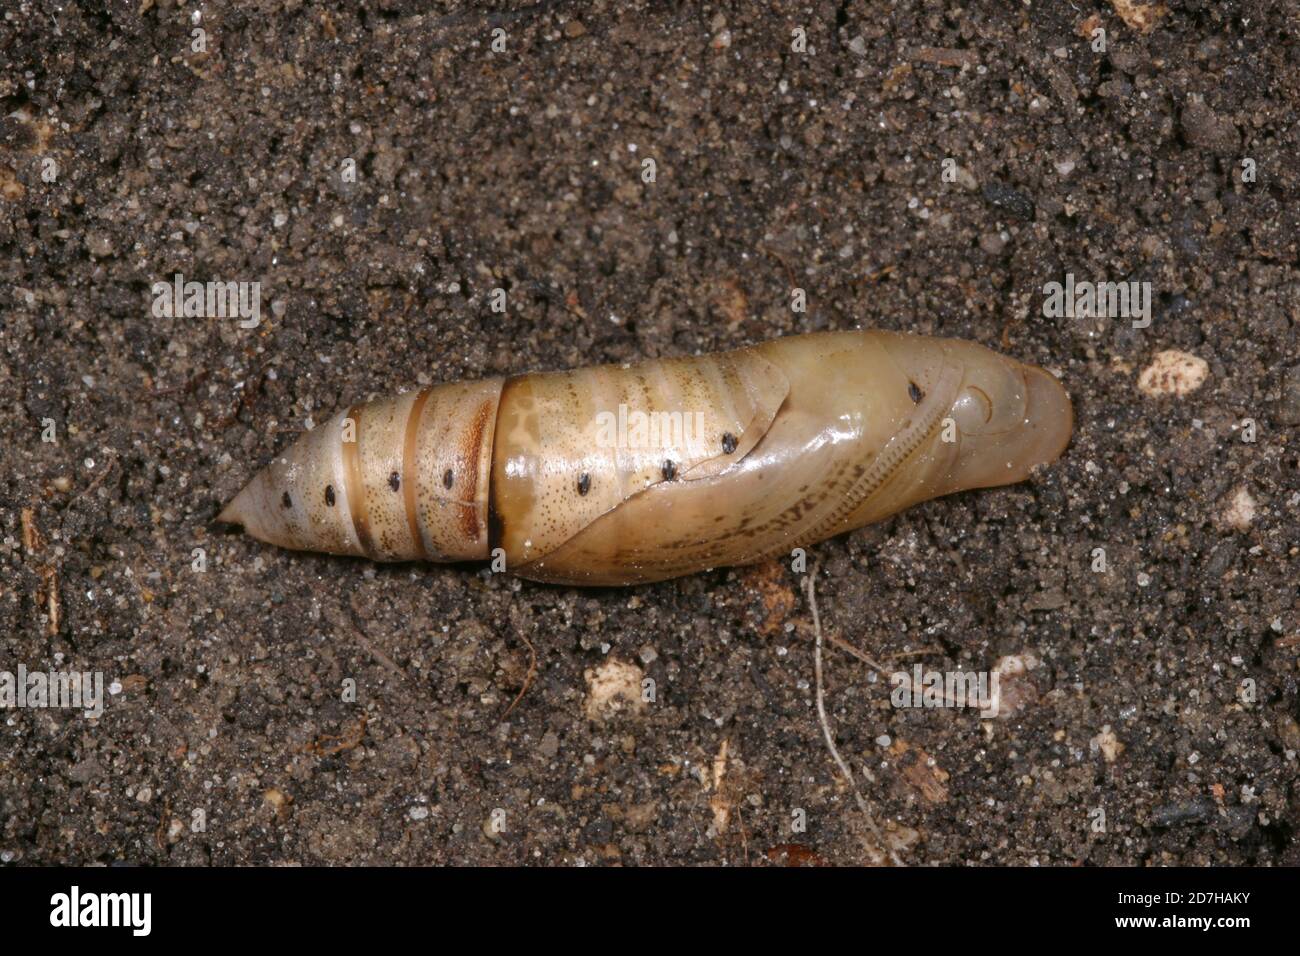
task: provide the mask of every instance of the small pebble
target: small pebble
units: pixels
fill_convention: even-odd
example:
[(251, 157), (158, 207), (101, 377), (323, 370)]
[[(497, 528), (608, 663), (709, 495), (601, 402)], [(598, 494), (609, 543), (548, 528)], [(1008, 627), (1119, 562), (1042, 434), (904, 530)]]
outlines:
[(113, 251), (113, 245), (110, 237), (102, 233), (90, 233), (85, 240), (85, 245), (88, 251), (95, 257), (102, 258), (112, 255)]
[(1139, 375), (1138, 386), (1141, 391), (1151, 397), (1171, 396), (1180, 398), (1190, 394), (1200, 388), (1209, 374), (1208, 363), (1199, 357), (1180, 350), (1173, 349), (1158, 352), (1151, 362)]
[(1236, 488), (1228, 497), (1220, 514), (1220, 523), (1224, 528), (1240, 531), (1245, 531), (1249, 529), (1257, 514), (1257, 504), (1247, 487), (1243, 485)]

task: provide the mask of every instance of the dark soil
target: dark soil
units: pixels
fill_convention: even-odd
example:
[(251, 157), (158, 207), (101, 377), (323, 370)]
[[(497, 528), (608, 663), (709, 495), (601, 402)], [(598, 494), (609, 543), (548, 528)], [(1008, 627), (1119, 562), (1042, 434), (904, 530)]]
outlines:
[[(272, 454), (344, 403), (434, 381), (715, 350), (808, 330), (876, 327), (971, 338), (1057, 372), (1075, 399), (1078, 431), (1065, 457), (1023, 485), (944, 498), (813, 549), (825, 632), (901, 669), (988, 670), (1010, 655), (1038, 663), (1014, 681), (1015, 713), (985, 722), (969, 711), (894, 709), (888, 683), (836, 645), (826, 647), (826, 700), (837, 742), (900, 857), (910, 864), (1296, 864), (1300, 561), (1300, 59), (1293, 4), (1181, 0), (1142, 34), (1103, 2), (669, 4), (620, 2), (512, 4), (205, 2), (62, 3), (14, 0), (0, 21), (0, 668), (100, 670), (116, 688), (98, 721), (64, 709), (0, 712), (0, 859), (7, 863), (861, 863), (878, 850), (825, 748), (814, 705), (811, 615), (790, 566), (726, 569), (630, 590), (540, 586), (471, 566), (394, 566), (280, 551), (213, 527), (214, 514)], [(1152, 283), (1153, 321), (1043, 318), (1043, 287), (1066, 277)], [(263, 322), (153, 316), (151, 285), (186, 278), (261, 282)], [(635, 664), (658, 690), (645, 709), (589, 717), (589, 674), (610, 660)], [(1148, 397), (1136, 381), (1157, 351), (1178, 348), (1209, 363), (1205, 384), (1183, 397)], [(808, 311), (791, 311), (792, 288), (807, 290)], [(1228, 514), (1243, 488), (1255, 514)], [(496, 287), (507, 289), (508, 312), (489, 309)], [(1106, 29), (1106, 52), (1092, 50), (1091, 26)]]

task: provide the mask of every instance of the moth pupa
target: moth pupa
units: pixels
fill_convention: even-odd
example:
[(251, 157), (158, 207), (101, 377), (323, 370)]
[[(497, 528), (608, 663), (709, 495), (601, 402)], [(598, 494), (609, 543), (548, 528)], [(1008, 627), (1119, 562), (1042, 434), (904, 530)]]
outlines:
[(343, 409), (267, 464), (218, 516), (263, 541), (289, 548), (362, 556), (375, 560), (485, 561), (499, 547), (511, 572), (538, 581), (586, 585), (622, 585), (661, 580), (710, 568), (759, 562), (885, 518), (913, 504), (961, 490), (1011, 484), (1060, 456), (1073, 431), (1070, 397), (1052, 375), (972, 342), (875, 331), (851, 331), (793, 336), (718, 354), (443, 384)]

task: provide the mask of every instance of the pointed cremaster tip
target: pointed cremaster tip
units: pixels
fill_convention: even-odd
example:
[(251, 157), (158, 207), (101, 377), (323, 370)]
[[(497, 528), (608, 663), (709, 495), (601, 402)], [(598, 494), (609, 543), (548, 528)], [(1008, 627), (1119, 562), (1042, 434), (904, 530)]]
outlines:
[(245, 521), (239, 503), (240, 496), (235, 496), (237, 497), (227, 504), (217, 516), (215, 521), (222, 523), (234, 525), (244, 525)]

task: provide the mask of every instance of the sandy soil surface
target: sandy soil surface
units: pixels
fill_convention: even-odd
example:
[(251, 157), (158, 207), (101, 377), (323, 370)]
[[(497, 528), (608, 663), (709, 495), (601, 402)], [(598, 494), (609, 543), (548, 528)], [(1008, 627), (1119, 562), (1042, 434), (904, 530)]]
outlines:
[[(0, 711), (0, 862), (168, 864), (853, 864), (879, 859), (882, 841), (906, 864), (1296, 864), (1300, 458), (1300, 126), (1295, 4), (1078, 2), (675, 4), (597, 1), (525, 4), (12, 2), (0, 20), (0, 666), (101, 672), (110, 686), (98, 720), (57, 708)], [(630, 590), (538, 586), (472, 566), (390, 566), (272, 549), (212, 525), (219, 509), (272, 454), (346, 402), (442, 380), (715, 350), (807, 330), (874, 327), (971, 338), (1057, 372), (1076, 401), (1077, 434), (1064, 459), (1021, 486), (952, 496), (816, 547), (828, 721), (885, 835), (875, 839), (826, 750), (815, 709), (811, 611), (788, 564), (726, 569)], [(892, 706), (889, 683), (834, 642), (847, 642), (888, 667), (1007, 672), (1004, 716)], [(154, 316), (150, 287), (174, 276), (261, 283), (261, 323)], [(1151, 283), (1151, 321), (1043, 316), (1046, 284), (1074, 280)], [(603, 708), (603, 692), (653, 679), (653, 703)], [(1140, 377), (1161, 351), (1194, 355), (1180, 375)], [(491, 289), (507, 290), (507, 313), (490, 310)]]

